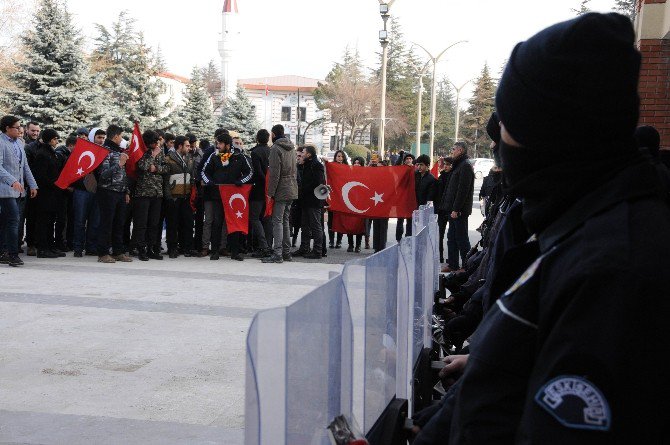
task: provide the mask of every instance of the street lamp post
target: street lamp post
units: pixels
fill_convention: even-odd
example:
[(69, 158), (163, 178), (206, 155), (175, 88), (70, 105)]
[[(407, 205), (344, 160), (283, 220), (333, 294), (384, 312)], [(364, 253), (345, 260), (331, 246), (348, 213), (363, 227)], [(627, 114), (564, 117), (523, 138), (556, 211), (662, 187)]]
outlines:
[(437, 64), (442, 56), (451, 48), (456, 45), (461, 43), (465, 43), (467, 41), (460, 41), (450, 45), (441, 52), (434, 58), (431, 53), (422, 46), (418, 44), (417, 45), (425, 51), (429, 57), (429, 61), (433, 62), (432, 80), (431, 103), (431, 118), (430, 141), (430, 156), (433, 160), (434, 152), (435, 129), (436, 111), (436, 70)]
[(424, 66), (424, 67), (420, 69), (416, 66), (413, 66), (418, 76), (419, 83), (417, 97), (417, 113), (416, 136), (416, 145), (414, 153), (415, 158), (420, 155), (420, 151), (422, 128), (422, 104), (423, 82), (423, 78), (426, 73), (430, 63), (429, 60)]
[(460, 123), (460, 95), (461, 91), (467, 84), (471, 82), (472, 78), (463, 84), (459, 87), (458, 87), (450, 81), (449, 82), (456, 91), (457, 92), (456, 97), (456, 106), (455, 127), (455, 131), (454, 142), (458, 142)]
[(391, 7), (395, 0), (391, 0), (387, 2), (379, 0), (380, 8), (380, 13), (383, 21), (384, 27), (379, 33), (379, 38), (382, 49), (382, 87), (380, 107), (381, 108), (379, 134), (379, 153), (380, 159), (384, 159), (385, 142), (386, 104), (387, 74), (388, 48), (388, 39), (387, 22), (390, 16), (389, 12)]

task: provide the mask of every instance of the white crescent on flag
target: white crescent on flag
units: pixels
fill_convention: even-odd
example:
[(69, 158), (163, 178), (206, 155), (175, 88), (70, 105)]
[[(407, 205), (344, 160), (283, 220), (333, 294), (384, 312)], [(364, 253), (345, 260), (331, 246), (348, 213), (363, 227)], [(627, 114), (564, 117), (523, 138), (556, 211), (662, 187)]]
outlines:
[(351, 211), (357, 213), (362, 214), (366, 212), (371, 208), (368, 207), (367, 209), (363, 210), (357, 208), (350, 202), (349, 194), (352, 189), (356, 187), (363, 187), (369, 190), (369, 187), (362, 183), (354, 181), (352, 181), (345, 184), (342, 188), (342, 197), (345, 204)]
[(133, 153), (139, 149), (140, 147), (140, 145), (135, 134), (133, 134), (131, 138), (130, 147), (130, 152)]
[(95, 160), (95, 155), (90, 151), (84, 151), (80, 156), (78, 160), (78, 165), (80, 165), (83, 158), (85, 157), (89, 158), (90, 162), (90, 165), (85, 169), (89, 169), (94, 165), (96, 158)]

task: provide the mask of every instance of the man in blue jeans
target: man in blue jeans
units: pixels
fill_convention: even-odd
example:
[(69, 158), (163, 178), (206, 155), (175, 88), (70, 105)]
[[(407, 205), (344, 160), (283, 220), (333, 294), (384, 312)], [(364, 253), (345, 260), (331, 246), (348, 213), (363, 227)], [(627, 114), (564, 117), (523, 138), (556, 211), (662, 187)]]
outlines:
[(19, 139), (20, 121), (16, 116), (4, 116), (0, 121), (0, 174), (0, 263), (15, 267), (23, 265), (23, 261), (18, 256), (18, 240), (20, 215), (19, 208), (19, 200), (26, 195), (26, 183), (30, 190), (30, 198), (34, 198), (37, 194), (37, 184), (28, 165), (24, 148), (24, 143)]
[[(465, 142), (456, 142), (453, 147), (451, 155), (453, 159), (453, 165), (451, 177), (442, 198), (441, 209), (449, 215), (449, 223), (447, 235), (448, 265), (443, 271), (448, 272), (459, 270), (460, 265), (465, 266), (466, 256), (471, 247), (468, 234), (468, 217), (472, 214), (475, 175), (472, 167), (468, 161), (467, 148)], [(463, 263), (459, 262), (459, 255)]]

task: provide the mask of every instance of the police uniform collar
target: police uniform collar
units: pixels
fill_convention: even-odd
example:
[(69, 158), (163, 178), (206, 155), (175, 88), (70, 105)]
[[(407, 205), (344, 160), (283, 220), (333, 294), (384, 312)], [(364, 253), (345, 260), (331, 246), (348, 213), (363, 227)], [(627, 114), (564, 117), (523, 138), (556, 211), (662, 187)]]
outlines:
[(625, 169), (618, 175), (578, 201), (572, 206), (560, 217), (539, 234), (538, 238), (541, 252), (545, 253), (580, 227), (589, 219), (596, 215), (621, 202), (645, 197), (656, 196), (663, 197), (662, 186), (653, 166), (644, 160)]

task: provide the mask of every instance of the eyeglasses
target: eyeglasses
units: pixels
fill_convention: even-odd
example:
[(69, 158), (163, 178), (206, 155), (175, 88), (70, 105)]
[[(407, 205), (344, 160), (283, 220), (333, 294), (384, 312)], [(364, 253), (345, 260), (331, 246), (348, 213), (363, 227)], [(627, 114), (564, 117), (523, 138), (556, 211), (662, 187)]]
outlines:
[(17, 126), (13, 126), (9, 128), (16, 129), (20, 129), (21, 127), (21, 125)]

